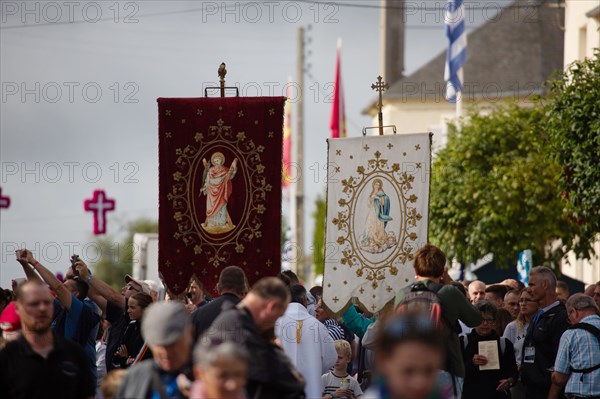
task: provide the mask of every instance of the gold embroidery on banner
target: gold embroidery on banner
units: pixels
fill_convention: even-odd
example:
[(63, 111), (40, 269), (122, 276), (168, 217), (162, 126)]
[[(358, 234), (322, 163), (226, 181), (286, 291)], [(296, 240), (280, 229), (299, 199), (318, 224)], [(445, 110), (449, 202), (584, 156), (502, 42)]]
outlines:
[[(415, 242), (418, 238), (417, 232), (410, 231), (416, 227), (422, 216), (412, 204), (416, 203), (418, 198), (416, 194), (412, 193), (415, 176), (401, 170), (400, 164), (396, 163), (390, 165), (387, 159), (382, 159), (382, 154), (378, 151), (373, 153), (374, 158), (367, 161), (365, 165), (358, 166), (355, 174), (341, 181), (342, 191), (346, 197), (338, 199), (338, 207), (337, 214), (330, 220), (339, 234), (336, 241), (340, 245), (339, 249), (341, 253), (340, 263), (351, 268), (356, 267), (355, 273), (357, 277), (364, 280), (372, 290), (376, 291), (386, 278), (390, 276), (397, 276), (400, 268), (405, 268), (407, 263), (413, 260), (415, 250), (409, 241)], [(383, 247), (371, 250), (361, 246), (358, 228), (360, 231), (359, 222), (354, 221), (357, 206), (362, 206), (359, 200), (360, 195), (364, 189), (368, 189), (375, 182), (386, 182), (386, 188), (392, 196), (397, 196), (399, 209), (395, 217), (400, 217), (400, 229), (396, 238), (394, 231), (387, 233), (388, 244)], [(372, 254), (380, 255), (378, 260), (374, 260)], [(361, 295), (364, 291), (361, 285), (360, 291)]]
[[(256, 145), (252, 139), (248, 139), (244, 131), (236, 132), (220, 118), (215, 125), (210, 126), (206, 132), (196, 132), (194, 138), (198, 146), (190, 145), (175, 149), (176, 158), (175, 165), (179, 170), (173, 173), (173, 185), (167, 197), (171, 204), (177, 229), (173, 236), (176, 240), (181, 240), (187, 247), (191, 246), (195, 255), (203, 254), (208, 264), (217, 267), (228, 264), (231, 253), (243, 254), (252, 246), (252, 242), (263, 235), (260, 216), (267, 211), (266, 203), (269, 192), (273, 191), (271, 186), (264, 175), (266, 169), (262, 157), (266, 147), (260, 145)], [(238, 176), (244, 180), (244, 193), (239, 194), (244, 200), (242, 216), (231, 231), (221, 234), (212, 234), (202, 229), (201, 224), (205, 215), (198, 215), (196, 211), (198, 206), (197, 174), (203, 173), (202, 160), (214, 152), (214, 145), (227, 148), (239, 159)]]

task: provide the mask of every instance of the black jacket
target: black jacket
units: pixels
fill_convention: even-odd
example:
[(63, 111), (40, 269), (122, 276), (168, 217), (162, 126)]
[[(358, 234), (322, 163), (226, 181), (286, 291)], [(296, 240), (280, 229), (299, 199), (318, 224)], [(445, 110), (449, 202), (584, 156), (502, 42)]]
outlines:
[(529, 327), (527, 336), (524, 341), (523, 350), (532, 345), (535, 349), (535, 358), (533, 363), (527, 363), (523, 361), (521, 369), (521, 378), (523, 383), (526, 387), (526, 397), (529, 399), (546, 399), (551, 385), (551, 370), (553, 369), (561, 337), (563, 333), (568, 327), (568, 315), (565, 307), (561, 302), (542, 314), (535, 326), (531, 323)]
[[(129, 357), (135, 359), (138, 355), (143, 347), (145, 342), (141, 334), (141, 326), (139, 321), (131, 321), (126, 328), (123, 338), (120, 345), (126, 345), (128, 356), (126, 357), (121, 357), (114, 354), (112, 359), (113, 367), (118, 368), (127, 368), (132, 365), (126, 362)], [(152, 353), (148, 348), (141, 359), (144, 360), (152, 358)]]
[[(464, 346), (465, 337), (461, 337), (461, 346), (466, 373), (465, 378), (462, 399), (476, 399), (480, 398), (493, 399), (498, 399), (510, 397), (504, 392), (498, 392), (496, 389), (501, 379), (511, 378), (516, 382), (518, 375), (513, 345), (508, 339), (505, 339), (505, 347), (502, 353), (500, 342), (500, 337), (494, 332), (487, 336), (481, 336), (474, 330), (466, 336), (467, 342), (466, 349)], [(473, 364), (473, 358), (475, 354), (479, 353), (478, 344), (481, 341), (496, 341), (498, 346), (498, 352), (500, 360), (500, 370), (480, 370), (478, 365)]]
[(239, 298), (232, 294), (226, 293), (222, 295), (195, 310), (192, 314), (192, 323), (195, 329), (195, 334), (196, 340), (210, 327), (216, 318), (220, 315), (222, 311), (232, 308), (240, 302)]
[(273, 343), (259, 331), (250, 312), (240, 303), (235, 308), (227, 310), (220, 314), (207, 331), (201, 336), (200, 340), (212, 337), (227, 341), (235, 342), (245, 347), (251, 355), (252, 359), (248, 369), (248, 381), (246, 386), (248, 397), (254, 399), (297, 399), (304, 398), (304, 381), (282, 350)]

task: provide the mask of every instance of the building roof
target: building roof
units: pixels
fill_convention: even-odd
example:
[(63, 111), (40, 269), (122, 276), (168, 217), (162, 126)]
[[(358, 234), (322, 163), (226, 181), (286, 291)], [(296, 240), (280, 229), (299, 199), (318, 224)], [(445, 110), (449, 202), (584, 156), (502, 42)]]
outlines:
[(599, 6), (595, 8), (586, 13), (586, 16), (590, 18), (595, 18), (600, 16), (600, 6)]
[[(493, 100), (512, 96), (522, 98), (543, 92), (543, 83), (550, 78), (554, 71), (561, 71), (563, 67), (564, 33), (561, 28), (564, 24), (564, 8), (556, 7), (552, 0), (517, 1), (503, 9), (492, 19), (468, 35), (467, 62), (464, 68), (464, 85), (463, 98), (468, 100), (483, 99)], [(419, 100), (429, 102), (445, 102), (445, 91), (444, 72), (446, 53), (445, 48), (441, 53), (410, 75), (402, 78), (393, 84), (384, 95), (384, 102), (412, 101)], [(364, 110), (364, 114), (374, 112), (375, 100)]]

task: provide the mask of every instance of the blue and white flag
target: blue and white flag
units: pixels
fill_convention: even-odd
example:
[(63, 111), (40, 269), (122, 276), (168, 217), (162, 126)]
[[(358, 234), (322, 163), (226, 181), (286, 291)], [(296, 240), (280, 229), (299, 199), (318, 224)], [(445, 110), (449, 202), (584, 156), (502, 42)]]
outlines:
[(528, 286), (528, 275), (531, 268), (532, 262), (532, 251), (528, 249), (521, 252), (519, 255), (517, 267), (518, 277), (521, 282), (527, 286)]
[(463, 88), (463, 67), (466, 61), (467, 34), (465, 28), (465, 13), (463, 0), (448, 0), (445, 15), (445, 33), (449, 40), (445, 68), (444, 78), (446, 82), (446, 99), (450, 102), (455, 103)]

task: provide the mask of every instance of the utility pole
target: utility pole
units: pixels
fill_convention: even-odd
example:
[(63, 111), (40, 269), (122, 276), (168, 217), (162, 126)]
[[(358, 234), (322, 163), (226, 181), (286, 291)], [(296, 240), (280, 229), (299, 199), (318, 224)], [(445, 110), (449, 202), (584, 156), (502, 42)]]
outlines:
[(297, 57), (297, 81), (299, 93), (297, 104), (297, 110), (296, 117), (297, 125), (295, 137), (296, 139), (292, 146), (296, 151), (296, 169), (299, 175), (293, 184), (295, 189), (295, 194), (292, 198), (294, 202), (292, 207), (293, 217), (295, 224), (293, 231), (294, 242), (296, 250), (294, 266), (294, 271), (308, 278), (306, 267), (306, 255), (304, 241), (304, 178), (303, 155), (304, 151), (303, 142), (303, 117), (304, 109), (303, 105), (304, 91), (304, 78), (305, 68), (304, 51), (305, 43), (303, 26), (298, 28)]

